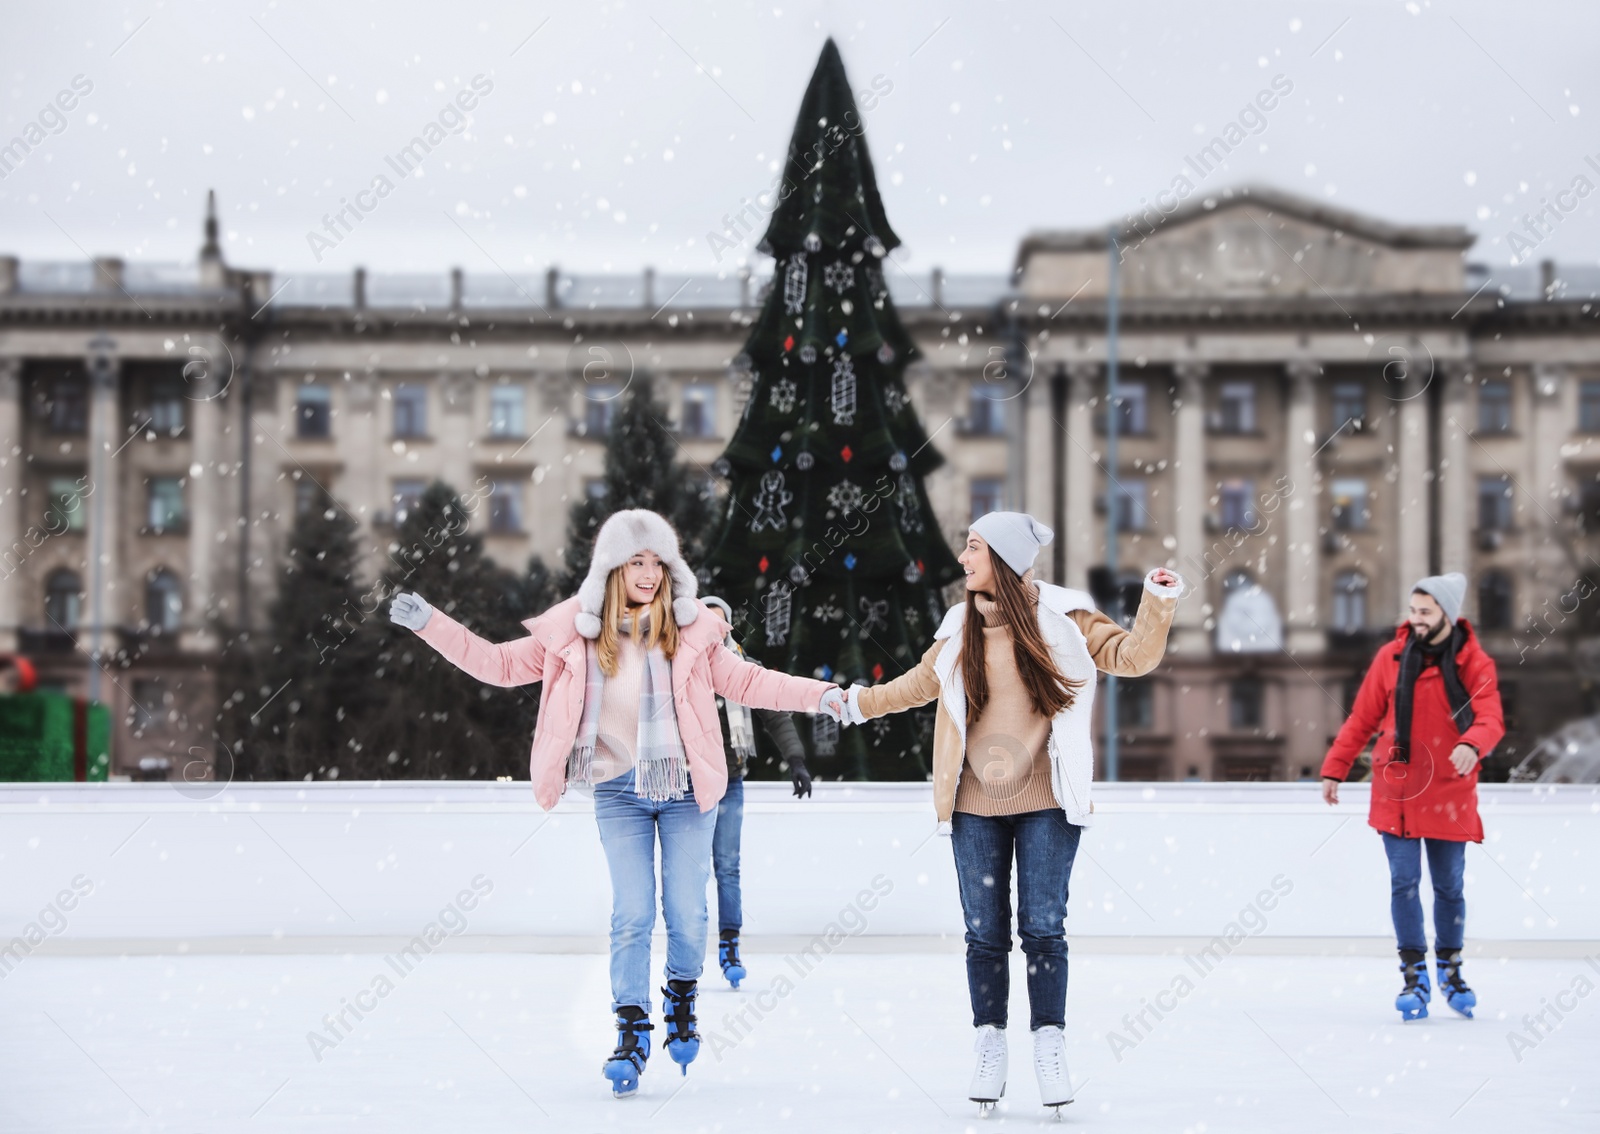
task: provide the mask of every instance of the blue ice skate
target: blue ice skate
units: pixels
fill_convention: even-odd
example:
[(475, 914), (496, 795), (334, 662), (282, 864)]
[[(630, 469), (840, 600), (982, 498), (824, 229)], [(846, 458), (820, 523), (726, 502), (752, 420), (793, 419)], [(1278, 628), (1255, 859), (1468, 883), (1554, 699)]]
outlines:
[(739, 930), (721, 930), (719, 944), (719, 961), (724, 975), (734, 989), (738, 989), (740, 982), (748, 975), (739, 954)]
[(615, 1098), (629, 1097), (638, 1090), (639, 1080), (650, 1053), (650, 1039), (648, 1033), (653, 1027), (644, 1008), (629, 1005), (618, 1008), (616, 1018), (618, 1036), (616, 1048), (602, 1068), (602, 1075), (611, 1081)]
[(1395, 1007), (1401, 1014), (1404, 1021), (1426, 1018), (1428, 1014), (1427, 1006), (1431, 998), (1431, 990), (1427, 968), (1425, 952), (1407, 949), (1401, 951), (1401, 971), (1405, 978), (1405, 985), (1395, 1001)]
[(1476, 993), (1465, 983), (1460, 971), (1461, 959), (1460, 950), (1437, 950), (1437, 972), (1441, 994), (1453, 1010), (1467, 1018), (1473, 1018), (1473, 1010), (1477, 1003)]
[(697, 981), (669, 979), (666, 987), (662, 989), (667, 1027), (666, 1048), (671, 1058), (681, 1067), (683, 1074), (687, 1075), (687, 1066), (697, 1057), (700, 1047), (700, 1038), (695, 1027), (696, 1019), (694, 1012), (697, 995)]

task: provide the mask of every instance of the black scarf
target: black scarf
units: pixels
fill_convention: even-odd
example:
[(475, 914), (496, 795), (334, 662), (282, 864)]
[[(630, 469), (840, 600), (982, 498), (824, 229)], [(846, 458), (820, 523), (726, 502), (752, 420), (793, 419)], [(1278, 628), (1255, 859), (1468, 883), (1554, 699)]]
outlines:
[(1446, 641), (1438, 643), (1422, 641), (1413, 629), (1401, 653), (1395, 694), (1394, 761), (1401, 763), (1409, 763), (1414, 684), (1418, 677), (1430, 665), (1439, 664), (1452, 714), (1459, 731), (1464, 732), (1475, 720), (1470, 698), (1459, 677), (1456, 665), (1456, 655), (1466, 642), (1467, 632), (1464, 625), (1457, 621)]

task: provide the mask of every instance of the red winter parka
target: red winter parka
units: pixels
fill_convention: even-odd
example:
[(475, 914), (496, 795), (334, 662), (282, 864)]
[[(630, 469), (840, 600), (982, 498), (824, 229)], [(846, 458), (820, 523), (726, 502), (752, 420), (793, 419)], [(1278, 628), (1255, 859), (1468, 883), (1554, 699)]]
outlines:
[(1321, 776), (1342, 781), (1375, 732), (1369, 823), (1375, 829), (1401, 837), (1483, 842), (1483, 831), (1477, 808), (1477, 766), (1464, 775), (1457, 773), (1449, 757), (1458, 743), (1468, 743), (1486, 758), (1505, 733), (1495, 664), (1479, 643), (1468, 621), (1461, 619), (1467, 637), (1456, 657), (1457, 674), (1470, 699), (1474, 722), (1461, 733), (1451, 715), (1444, 679), (1438, 666), (1427, 666), (1418, 677), (1414, 689), (1409, 764), (1393, 760), (1394, 700), (1400, 657), (1411, 632), (1408, 623), (1399, 627), (1394, 640), (1379, 649), (1364, 678), (1351, 713), (1326, 755)]

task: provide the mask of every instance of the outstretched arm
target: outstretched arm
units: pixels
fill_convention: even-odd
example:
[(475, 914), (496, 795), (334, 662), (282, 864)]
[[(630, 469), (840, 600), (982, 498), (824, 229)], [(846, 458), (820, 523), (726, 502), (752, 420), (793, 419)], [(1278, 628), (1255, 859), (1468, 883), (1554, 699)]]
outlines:
[(725, 645), (709, 653), (713, 690), (727, 699), (750, 707), (788, 711), (818, 712), (823, 694), (839, 688), (835, 684), (787, 674), (749, 662)]
[(450, 662), (480, 681), (503, 687), (526, 685), (542, 680), (546, 648), (541, 638), (535, 634), (506, 643), (496, 644), (488, 642), (439, 610), (433, 609), (425, 615), (416, 633)]
[(853, 701), (864, 720), (913, 708), (934, 700), (939, 694), (939, 682), (934, 667), (935, 660), (946, 642), (941, 639), (935, 641), (925, 652), (917, 666), (891, 681), (868, 687), (856, 687), (853, 691)]
[[(1141, 677), (1154, 669), (1164, 654), (1168, 634), (1182, 584), (1172, 572), (1156, 569), (1147, 576), (1138, 611), (1132, 629), (1126, 629), (1105, 614), (1097, 611), (1076, 610), (1068, 614), (1084, 635), (1090, 655), (1097, 669), (1118, 677)], [(1174, 581), (1168, 584), (1162, 580), (1169, 578)]]

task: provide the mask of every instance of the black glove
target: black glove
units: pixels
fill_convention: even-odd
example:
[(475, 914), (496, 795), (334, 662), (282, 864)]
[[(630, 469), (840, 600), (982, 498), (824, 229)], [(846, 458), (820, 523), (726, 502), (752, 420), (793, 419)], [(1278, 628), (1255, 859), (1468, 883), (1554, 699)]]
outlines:
[(790, 760), (790, 771), (794, 794), (797, 799), (812, 795), (812, 779), (803, 759), (795, 758)]

